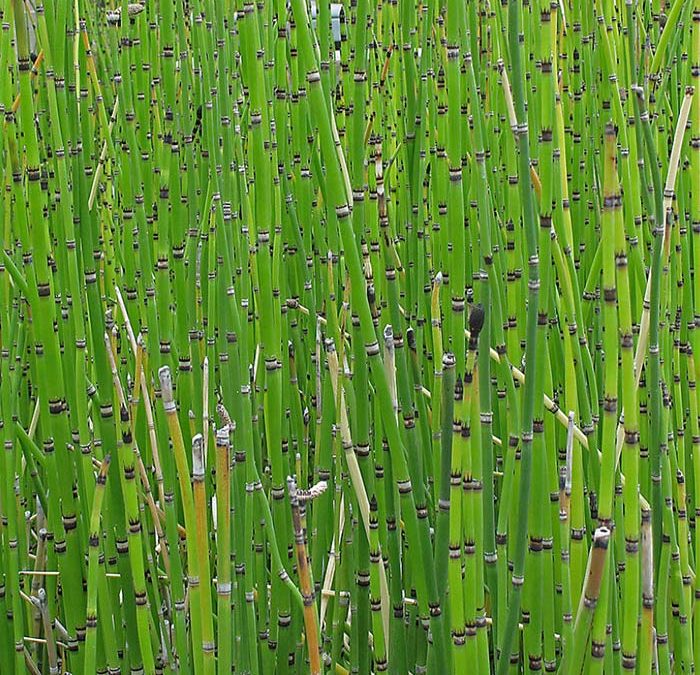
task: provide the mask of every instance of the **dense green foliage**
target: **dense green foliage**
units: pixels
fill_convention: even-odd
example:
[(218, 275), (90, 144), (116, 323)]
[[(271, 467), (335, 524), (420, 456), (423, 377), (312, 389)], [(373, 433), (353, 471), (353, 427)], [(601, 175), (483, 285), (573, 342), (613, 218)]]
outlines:
[(700, 0), (343, 0), (335, 5), (323, 0), (123, 0), (0, 0), (0, 229), (0, 673), (128, 673), (413, 673), (690, 673), (700, 662), (700, 356), (700, 67)]

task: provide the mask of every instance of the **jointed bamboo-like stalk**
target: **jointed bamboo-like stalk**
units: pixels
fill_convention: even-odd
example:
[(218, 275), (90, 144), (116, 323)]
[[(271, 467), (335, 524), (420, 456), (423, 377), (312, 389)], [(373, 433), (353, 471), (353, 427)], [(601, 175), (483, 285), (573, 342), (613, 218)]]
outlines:
[(285, 673), (341, 673), (692, 672), (700, 656), (700, 538), (699, 274), (700, 244), (700, 9), (696, 0), (422, 3), (215, 0), (73, 2), (0, 0), (0, 446), (0, 673)]

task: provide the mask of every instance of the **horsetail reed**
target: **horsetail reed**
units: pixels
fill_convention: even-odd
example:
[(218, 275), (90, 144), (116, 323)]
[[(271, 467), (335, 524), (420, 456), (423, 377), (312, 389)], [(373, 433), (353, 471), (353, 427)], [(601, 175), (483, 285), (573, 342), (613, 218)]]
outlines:
[(692, 673), (700, 657), (700, 400), (700, 275), (700, 5), (697, 0), (397, 2), (86, 0), (0, 0), (0, 233), (0, 673), (213, 673), (518, 673)]

